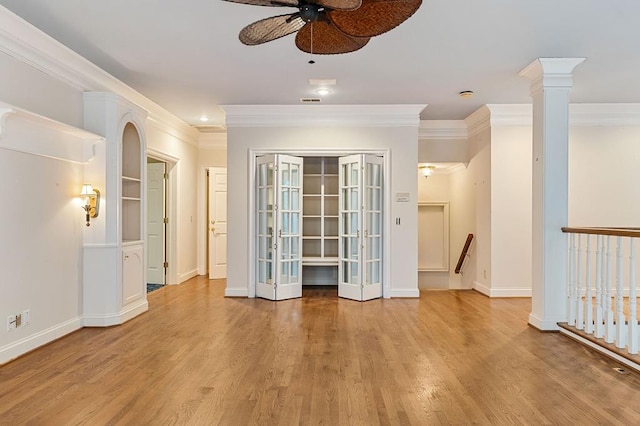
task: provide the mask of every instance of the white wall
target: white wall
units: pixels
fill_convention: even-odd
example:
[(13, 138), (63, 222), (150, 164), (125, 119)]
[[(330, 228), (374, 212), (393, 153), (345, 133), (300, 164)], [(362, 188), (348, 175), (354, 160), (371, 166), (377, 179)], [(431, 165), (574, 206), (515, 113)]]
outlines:
[(474, 280), (474, 288), (486, 294), (491, 285), (492, 264), (491, 259), (492, 248), (491, 197), (492, 193), (491, 186), (491, 129), (488, 128), (469, 138), (469, 167), (472, 172), (475, 197), (475, 214), (476, 232), (474, 236), (476, 259), (476, 276)]
[(0, 51), (0, 101), (76, 127), (82, 127), (83, 119), (83, 95), (81, 90), (70, 86), (38, 70), (31, 66)]
[[(335, 151), (390, 150), (391, 170), (384, 171), (391, 174), (391, 187), (385, 189), (389, 195), (407, 191), (410, 196), (410, 202), (391, 202), (391, 211), (385, 214), (390, 230), (387, 241), (390, 246), (390, 274), (391, 296), (417, 296), (417, 187), (416, 176), (418, 151), (417, 146), (417, 122), (415, 127), (232, 127), (228, 128), (228, 206), (229, 210), (228, 233), (228, 259), (227, 296), (246, 296), (250, 279), (249, 252), (254, 244), (249, 240), (248, 227), (253, 218), (248, 207), (249, 168), (248, 163), (249, 149), (274, 150), (297, 152), (306, 149), (330, 150)], [(401, 218), (401, 225), (395, 225), (395, 218)]]
[[(84, 216), (77, 199), (83, 180), (83, 165), (0, 148), (0, 298), (0, 365), (18, 355), (80, 327), (82, 323), (82, 289), (81, 274)], [(0, 52), (0, 101), (8, 103), (76, 125), (82, 123), (82, 93)], [(9, 332), (6, 327), (7, 316), (19, 313), (26, 309), (31, 309), (31, 324)], [(15, 132), (11, 117), (6, 121), (0, 136), (5, 142), (12, 138), (19, 143), (30, 136), (30, 128)]]
[(532, 129), (527, 126), (493, 126), (491, 130), (491, 233), (491, 296), (531, 296), (532, 263)]
[(640, 191), (638, 187), (640, 180), (640, 126), (602, 127), (583, 127), (571, 126), (569, 138), (569, 225), (579, 227), (640, 227)]

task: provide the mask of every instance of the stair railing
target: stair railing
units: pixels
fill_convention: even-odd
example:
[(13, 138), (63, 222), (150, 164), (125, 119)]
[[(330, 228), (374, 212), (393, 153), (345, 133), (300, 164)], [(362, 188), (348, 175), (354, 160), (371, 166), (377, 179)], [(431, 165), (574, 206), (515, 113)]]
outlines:
[(464, 261), (468, 255), (468, 253), (471, 243), (473, 239), (473, 234), (468, 234), (466, 241), (462, 250), (458, 261), (456, 266), (455, 271), (456, 274), (461, 273), (462, 268), (464, 263)]

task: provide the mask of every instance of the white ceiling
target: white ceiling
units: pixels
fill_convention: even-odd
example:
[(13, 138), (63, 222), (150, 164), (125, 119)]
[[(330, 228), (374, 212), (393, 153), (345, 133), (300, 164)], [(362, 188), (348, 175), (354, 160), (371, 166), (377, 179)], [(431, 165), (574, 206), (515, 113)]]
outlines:
[[(394, 30), (371, 40), (361, 51), (342, 55), (315, 57), (316, 64), (308, 65), (309, 55), (296, 49), (293, 35), (259, 46), (247, 47), (239, 42), (237, 36), (241, 28), (258, 19), (289, 12), (296, 9), (252, 6), (216, 0), (184, 0), (176, 1), (138, 0), (0, 0), (0, 4), (13, 11), (190, 124), (200, 125), (199, 117), (204, 114), (211, 117), (209, 124), (223, 124), (224, 115), (217, 105), (232, 104), (264, 105), (298, 104), (301, 97), (316, 96), (308, 82), (310, 78), (337, 78), (333, 94), (322, 101), (331, 104), (429, 104), (420, 117), (424, 119), (462, 119), (485, 103), (530, 103), (529, 82), (517, 73), (537, 57), (587, 57), (586, 61), (575, 69), (571, 101), (577, 103), (640, 102), (640, 24), (640, 0), (425, 0), (414, 16)], [(476, 94), (472, 99), (462, 99), (456, 94), (464, 90), (473, 90)]]

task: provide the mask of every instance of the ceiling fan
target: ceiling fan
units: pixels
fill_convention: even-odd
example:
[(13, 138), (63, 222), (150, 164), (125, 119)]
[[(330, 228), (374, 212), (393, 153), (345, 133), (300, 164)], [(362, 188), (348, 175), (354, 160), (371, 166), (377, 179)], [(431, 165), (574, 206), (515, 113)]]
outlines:
[(223, 0), (227, 1), (252, 5), (278, 7), (298, 7), (298, 12), (266, 18), (248, 25), (239, 32), (239, 40), (246, 45), (256, 45), (268, 42), (296, 32), (296, 46), (302, 51), (313, 54), (337, 54), (353, 52), (365, 46), (372, 37), (385, 33), (399, 25), (415, 13), (423, 0)]

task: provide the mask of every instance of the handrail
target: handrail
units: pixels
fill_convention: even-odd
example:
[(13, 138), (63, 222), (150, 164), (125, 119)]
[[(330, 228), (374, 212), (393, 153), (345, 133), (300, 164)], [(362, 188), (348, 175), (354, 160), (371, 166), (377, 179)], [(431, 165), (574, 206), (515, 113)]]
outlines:
[(602, 235), (612, 236), (629, 237), (633, 237), (640, 238), (640, 228), (632, 228), (634, 227), (623, 228), (611, 227), (613, 228), (593, 227), (562, 227), (561, 229), (563, 233), (583, 234)]
[(460, 273), (463, 263), (473, 239), (473, 234), (468, 234), (465, 244), (463, 248), (456, 266), (455, 271), (456, 274)]

